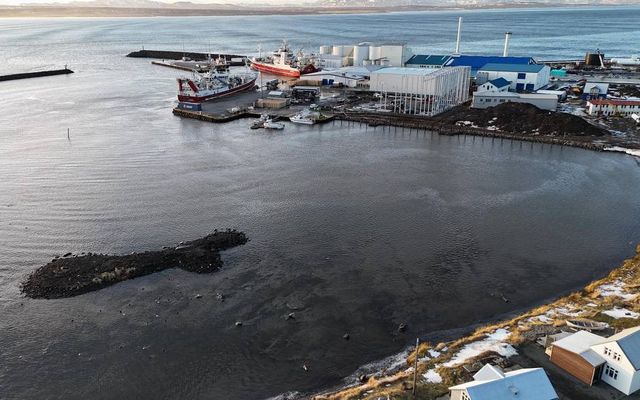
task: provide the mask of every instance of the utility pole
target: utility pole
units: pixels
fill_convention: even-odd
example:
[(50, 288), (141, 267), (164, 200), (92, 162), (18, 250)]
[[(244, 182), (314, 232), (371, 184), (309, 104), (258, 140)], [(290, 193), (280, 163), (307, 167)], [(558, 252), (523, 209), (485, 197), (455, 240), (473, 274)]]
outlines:
[(419, 346), (419, 338), (416, 338), (415, 358), (414, 362), (414, 366), (413, 387), (413, 394), (414, 398), (416, 394), (417, 378), (418, 357), (419, 356), (418, 352)]

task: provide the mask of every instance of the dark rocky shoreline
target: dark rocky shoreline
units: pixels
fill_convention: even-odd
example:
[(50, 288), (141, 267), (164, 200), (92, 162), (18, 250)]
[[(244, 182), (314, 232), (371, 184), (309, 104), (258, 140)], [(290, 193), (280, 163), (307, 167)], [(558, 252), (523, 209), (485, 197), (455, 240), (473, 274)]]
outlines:
[(218, 270), (223, 264), (220, 255), (221, 251), (247, 243), (248, 239), (244, 233), (234, 230), (216, 231), (209, 236), (158, 251), (150, 251), (119, 256), (89, 253), (85, 255), (75, 256), (70, 253), (61, 258), (57, 258), (33, 272), (22, 285), (22, 291), (27, 297), (48, 299), (67, 298), (98, 290), (126, 280), (177, 267), (187, 271), (198, 273), (209, 273)]

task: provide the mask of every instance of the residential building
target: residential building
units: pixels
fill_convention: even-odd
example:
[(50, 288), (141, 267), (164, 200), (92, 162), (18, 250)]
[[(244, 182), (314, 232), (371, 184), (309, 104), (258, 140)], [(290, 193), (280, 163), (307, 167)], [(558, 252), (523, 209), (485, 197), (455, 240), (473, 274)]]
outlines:
[(507, 92), (511, 84), (512, 83), (503, 78), (498, 78), (487, 82), (483, 84), (478, 87), (477, 92), (487, 92), (485, 91), (494, 92)]
[(603, 342), (592, 346), (591, 349), (603, 358), (606, 362), (600, 379), (625, 394), (629, 395), (640, 389), (640, 327), (626, 329), (608, 338)]
[(551, 347), (550, 360), (554, 363), (584, 383), (591, 385), (599, 381), (606, 383), (627, 395), (631, 394), (640, 389), (640, 327), (634, 327), (623, 331), (608, 338), (602, 337), (586, 331), (580, 331), (553, 343)]
[(586, 331), (580, 331), (556, 341), (551, 345), (550, 361), (563, 369), (585, 384), (590, 385), (596, 383), (599, 379), (606, 360), (590, 347), (602, 342), (605, 338)]
[(398, 68), (383, 68), (372, 72), (370, 78), (370, 90), (380, 94), (380, 102), (382, 107), (397, 113), (429, 115), (430, 116), (437, 114), (468, 100), (470, 80), (470, 67), (451, 67), (438, 69)]
[(503, 64), (492, 63), (483, 66), (476, 75), (476, 81), (479, 86), (488, 81), (499, 78), (503, 78), (511, 82), (510, 90), (527, 91), (531, 92), (539, 89), (547, 85), (550, 80), (550, 67), (545, 65), (539, 65), (535, 64), (531, 65)]
[(606, 98), (608, 93), (609, 85), (608, 83), (596, 82), (587, 82), (583, 89), (582, 98), (583, 100), (602, 99)]
[(510, 102), (531, 104), (543, 110), (555, 111), (557, 109), (558, 97), (552, 94), (534, 94), (507, 92), (478, 91), (473, 93), (472, 108), (478, 108), (482, 109), (496, 106), (502, 103)]
[(506, 372), (496, 366), (487, 364), (473, 376), (474, 380), (463, 384), (450, 387), (450, 400), (555, 400), (559, 399), (545, 372), (542, 368), (527, 368), (514, 371)]
[(587, 114), (594, 116), (619, 116), (630, 117), (634, 114), (640, 113), (640, 100), (630, 100), (608, 99), (596, 99), (587, 101)]

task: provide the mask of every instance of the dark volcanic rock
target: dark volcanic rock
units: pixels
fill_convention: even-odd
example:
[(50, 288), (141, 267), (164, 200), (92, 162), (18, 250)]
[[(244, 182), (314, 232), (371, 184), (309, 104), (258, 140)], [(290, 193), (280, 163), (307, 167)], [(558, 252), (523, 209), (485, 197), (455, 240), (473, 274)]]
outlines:
[(160, 251), (139, 253), (119, 256), (96, 254), (89, 253), (83, 256), (55, 259), (33, 272), (22, 285), (22, 291), (27, 297), (51, 299), (71, 297), (101, 289), (119, 282), (171, 268), (177, 267), (194, 273), (207, 273), (215, 271), (223, 265), (219, 252), (236, 246), (245, 244), (248, 240), (244, 233), (232, 230), (213, 233), (203, 238), (185, 243), (175, 248), (167, 248)]
[(571, 114), (542, 110), (530, 104), (508, 102), (485, 109), (473, 109), (466, 106), (458, 106), (433, 118), (435, 120), (450, 124), (465, 121), (470, 121), (476, 126), (484, 128), (493, 126), (504, 132), (520, 133), (526, 135), (575, 136), (602, 136), (610, 134), (607, 130), (591, 124), (582, 118)]

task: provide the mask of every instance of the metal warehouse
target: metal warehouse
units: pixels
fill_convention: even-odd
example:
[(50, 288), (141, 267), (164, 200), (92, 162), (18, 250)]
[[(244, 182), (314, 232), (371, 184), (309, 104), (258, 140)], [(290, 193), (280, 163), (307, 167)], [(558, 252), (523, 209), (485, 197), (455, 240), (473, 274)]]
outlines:
[(432, 116), (447, 110), (468, 100), (470, 80), (470, 67), (452, 67), (439, 69), (407, 68), (385, 68), (372, 72), (370, 78), (370, 90), (380, 93), (380, 102), (386, 108), (398, 113), (427, 115)]

